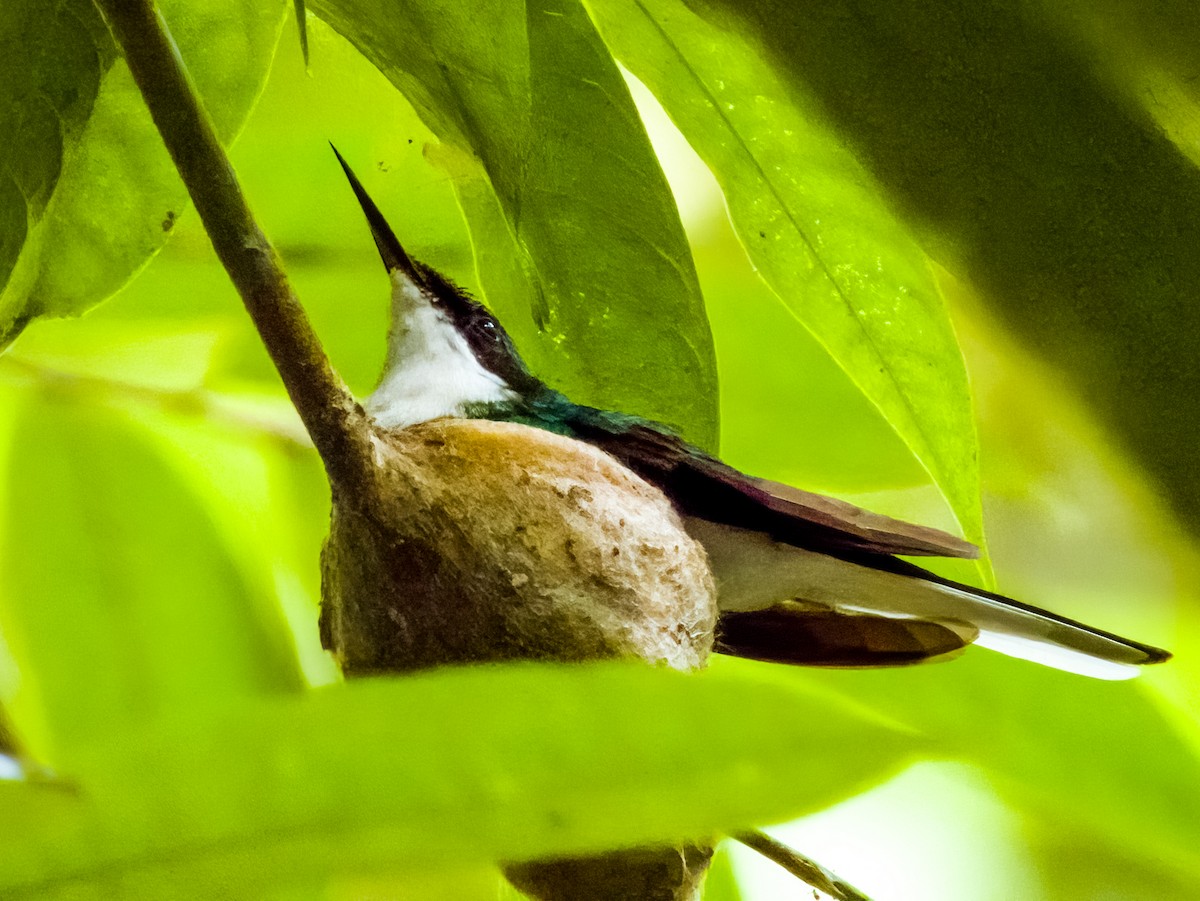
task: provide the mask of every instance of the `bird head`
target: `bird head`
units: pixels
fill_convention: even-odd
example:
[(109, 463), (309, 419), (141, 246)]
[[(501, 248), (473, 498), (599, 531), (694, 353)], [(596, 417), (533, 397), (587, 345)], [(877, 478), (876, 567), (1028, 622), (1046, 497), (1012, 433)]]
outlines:
[(363, 210), (377, 248), (392, 283), (391, 322), (384, 373), (367, 403), (367, 409), (382, 426), (398, 428), (441, 417), (468, 417), (481, 415), (489, 406), (511, 404), (542, 385), (530, 373), (508, 333), (488, 309), (434, 269), (410, 257), (377, 206), (340, 153), (333, 149)]

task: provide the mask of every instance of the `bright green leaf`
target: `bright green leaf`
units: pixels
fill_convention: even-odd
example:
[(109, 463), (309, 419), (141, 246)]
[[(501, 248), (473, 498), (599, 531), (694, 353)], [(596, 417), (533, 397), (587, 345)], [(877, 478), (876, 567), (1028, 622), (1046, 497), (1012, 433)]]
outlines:
[(539, 373), (586, 402), (636, 412), (679, 425), (692, 439), (712, 447), (716, 434), (716, 379), (711, 340), (687, 243), (669, 190), (622, 79), (582, 8), (572, 0), (543, 0), (528, 4), (395, 3), (388, 0), (324, 0), (311, 6), (352, 41), (396, 84), (442, 141), (453, 146), (476, 179), (486, 179), (499, 202), (508, 229), (485, 228), (472, 233), (481, 259), (515, 257), (527, 271), (531, 285), (518, 297), (507, 296), (513, 282), (480, 266), (481, 284)]
[(7, 837), (0, 863), (0, 894), (7, 899), (179, 897), (261, 897), (265, 887), (314, 882), (343, 873), (367, 877), (665, 841), (799, 814), (893, 772), (920, 746), (916, 737), (823, 692), (769, 683), (749, 672), (689, 675), (627, 663), (581, 667), (524, 665), (454, 669), (404, 678), (361, 681), (290, 698), (261, 699), (211, 715), (185, 711), (152, 729), (106, 737), (75, 759), (81, 789), (72, 813), (56, 798), (0, 804), (0, 833)]
[[(303, 670), (313, 684), (325, 684), (338, 678), (335, 660), (320, 647), (317, 626), (320, 593), (319, 558), (328, 527), (330, 502), (328, 483), (314, 450), (272, 431), (273, 421), (253, 407), (239, 409), (226, 396), (210, 395), (214, 411), (204, 418), (159, 410), (144, 404), (127, 404), (127, 414), (145, 427), (145, 437), (190, 489), (197, 503), (212, 520), (224, 552), (252, 593), (274, 614), (272, 599), (276, 598), (297, 641)], [(295, 420), (294, 410), (283, 401), (279, 405)], [(302, 427), (295, 421), (292, 430), (302, 434)], [(215, 410), (228, 411), (223, 420)]]
[(652, 90), (720, 182), (742, 242), (762, 276), (876, 406), (934, 478), (971, 541), (983, 539), (975, 428), (964, 364), (945, 309), (922, 250), (888, 210), (865, 168), (824, 123), (816, 104), (784, 86), (766, 60), (738, 36), (707, 23), (680, 0), (594, 0), (590, 4), (614, 53)]
[(703, 897), (704, 901), (742, 901), (742, 895), (739, 889), (730, 854), (726, 842), (717, 848), (711, 863), (705, 883)]
[(1135, 684), (1090, 680), (982, 651), (969, 651), (963, 658), (944, 665), (880, 671), (779, 673), (778, 677), (830, 689), (919, 730), (946, 755), (982, 768), (1012, 802), (1054, 834), (1086, 836), (1099, 847), (1105, 843), (1151, 870), (1190, 874), (1200, 880), (1200, 822), (1192, 813), (1200, 807), (1200, 765), (1195, 750)]
[(15, 430), (9, 462), (0, 624), (21, 674), (22, 690), (32, 692), (43, 722), (36, 724), (59, 762), (78, 744), (177, 709), (203, 708), (231, 695), (297, 689), (301, 684), (293, 650), (273, 604), (249, 591), (235, 569), (201, 506), (134, 428), (110, 407), (73, 401), (48, 388), (29, 401)]

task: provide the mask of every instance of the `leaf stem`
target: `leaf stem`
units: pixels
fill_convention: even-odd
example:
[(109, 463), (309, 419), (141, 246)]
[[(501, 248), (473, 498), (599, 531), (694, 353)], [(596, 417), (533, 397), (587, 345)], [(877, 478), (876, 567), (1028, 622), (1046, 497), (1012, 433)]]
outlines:
[(738, 833), (732, 836), (735, 840), (758, 852), (807, 884), (839, 901), (871, 901), (867, 896), (818, 863), (761, 831), (754, 830)]
[(165, 22), (151, 0), (96, 0), (127, 62), (165, 144), (200, 215), (215, 250), (238, 291), (325, 466), (333, 487), (369, 491), (373, 473), (369, 421), (340, 376), (333, 370), (283, 270), (279, 256), (254, 220), (232, 167), (203, 108)]

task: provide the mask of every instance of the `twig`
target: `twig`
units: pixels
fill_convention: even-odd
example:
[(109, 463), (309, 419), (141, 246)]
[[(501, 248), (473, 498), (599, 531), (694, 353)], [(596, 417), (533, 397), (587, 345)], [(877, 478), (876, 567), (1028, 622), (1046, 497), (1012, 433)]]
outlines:
[(200, 215), (215, 250), (238, 291), (325, 466), (333, 486), (363, 493), (373, 489), (369, 424), (365, 414), (328, 361), (281, 266), (279, 257), (252, 217), (233, 170), (198, 99), (166, 25), (151, 0), (96, 0), (131, 70), (156, 125)]
[(129, 400), (171, 413), (203, 417), (212, 422), (275, 441), (286, 450), (310, 450), (313, 446), (302, 428), (290, 422), (274, 421), (238, 410), (232, 399), (202, 388), (184, 389), (159, 388), (103, 377), (60, 370), (10, 353), (2, 358), (4, 368), (20, 370), (40, 384), (62, 390), (95, 392), (120, 401)]
[(758, 852), (807, 884), (839, 901), (871, 901), (867, 896), (818, 863), (760, 831), (746, 831), (731, 837)]

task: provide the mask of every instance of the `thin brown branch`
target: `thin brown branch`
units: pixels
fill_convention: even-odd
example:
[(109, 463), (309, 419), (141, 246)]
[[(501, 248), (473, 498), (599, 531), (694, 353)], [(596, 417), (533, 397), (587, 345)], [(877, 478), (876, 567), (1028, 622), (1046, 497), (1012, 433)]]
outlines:
[(766, 857), (805, 883), (839, 901), (871, 901), (867, 896), (818, 863), (762, 832), (756, 830), (739, 833), (731, 837)]
[(194, 89), (166, 25), (151, 0), (96, 0), (131, 70), (156, 125), (200, 215), (215, 250), (238, 291), (327, 470), (332, 485), (352, 491), (370, 490), (372, 458), (367, 417), (329, 362), (283, 270), (278, 255), (253, 218), (233, 170)]

